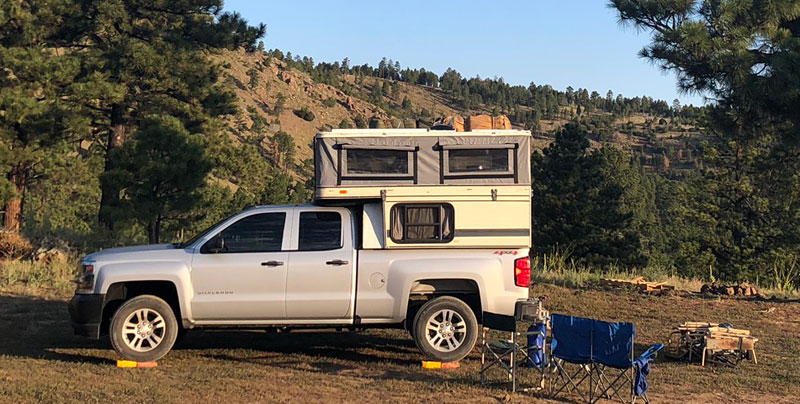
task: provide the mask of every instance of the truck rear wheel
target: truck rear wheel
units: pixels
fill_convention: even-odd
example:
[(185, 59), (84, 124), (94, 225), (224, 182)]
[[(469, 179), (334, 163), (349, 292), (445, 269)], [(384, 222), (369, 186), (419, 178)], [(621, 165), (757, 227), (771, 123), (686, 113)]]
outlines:
[(413, 337), (419, 349), (429, 358), (437, 361), (446, 362), (458, 361), (468, 355), (477, 341), (478, 327), (475, 315), (469, 306), (461, 300), (450, 296), (441, 296), (433, 299), (425, 303), (417, 313), (414, 320)]
[(174, 345), (178, 335), (179, 329), (174, 313), (168, 304), (162, 299), (156, 296), (148, 295), (142, 295), (133, 298), (122, 304), (113, 315), (109, 331), (112, 347), (122, 359), (144, 362), (155, 361), (165, 356)]

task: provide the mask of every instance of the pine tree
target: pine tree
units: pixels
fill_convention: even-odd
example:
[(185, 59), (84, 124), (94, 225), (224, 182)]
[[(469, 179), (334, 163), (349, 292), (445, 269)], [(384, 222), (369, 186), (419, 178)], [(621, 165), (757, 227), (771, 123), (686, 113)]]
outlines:
[(276, 156), (276, 165), (286, 168), (291, 166), (294, 161), (295, 149), (295, 144), (293, 138), (285, 132), (279, 131), (273, 135), (271, 140), (277, 145), (278, 156)]
[(350, 68), (350, 61), (348, 57), (345, 57), (342, 61), (341, 65), (342, 77), (342, 81), (346, 80), (345, 79), (345, 75), (349, 74)]
[(130, 220), (138, 222), (147, 229), (149, 243), (160, 243), (164, 222), (186, 219), (186, 215), (200, 201), (198, 189), (205, 184), (207, 175), (213, 167), (212, 162), (206, 157), (201, 139), (196, 135), (191, 135), (177, 118), (169, 117), (152, 117), (143, 122), (140, 129), (123, 145), (111, 152), (117, 164), (114, 170), (105, 172), (102, 178), (106, 183), (110, 183), (122, 190), (122, 197), (110, 206), (109, 212), (114, 220)]
[[(155, 0), (144, 2), (128, 0), (85, 0), (65, 17), (58, 36), (53, 36), (52, 46), (72, 50), (81, 56), (80, 74), (75, 80), (75, 87), (82, 91), (81, 99), (92, 99), (86, 106), (93, 111), (92, 121), (96, 136), (103, 138), (106, 151), (105, 172), (116, 168), (112, 151), (122, 145), (130, 134), (151, 114), (171, 115), (179, 119), (190, 132), (199, 132), (209, 119), (235, 111), (234, 96), (218, 79), (220, 68), (208, 59), (208, 51), (223, 48), (233, 49), (243, 47), (250, 51), (255, 50), (257, 40), (264, 35), (265, 26), (250, 27), (237, 13), (222, 13), (222, 0)], [(119, 198), (119, 189), (110, 183), (103, 183), (99, 219), (108, 226), (113, 228), (113, 220), (105, 210)]]
[(411, 101), (407, 98), (409, 97), (404, 97), (402, 101), (401, 108), (406, 111), (411, 111), (412, 105)]
[(680, 88), (710, 96), (716, 101), (708, 116), (710, 130), (714, 134), (703, 151), (704, 161), (712, 166), (694, 184), (689, 212), (690, 226), (703, 226), (705, 231), (695, 239), (696, 253), (710, 253), (722, 279), (754, 279), (778, 259), (800, 260), (800, 183), (800, 113), (800, 76), (795, 68), (800, 64), (800, 3), (792, 0), (745, 2), (730, 0), (709, 1), (615, 0), (610, 3), (618, 11), (621, 21), (653, 33), (653, 41), (640, 52), (642, 56), (677, 74)]
[(59, 33), (62, 14), (70, 9), (71, 3), (64, 1), (39, 2), (17, 1), (8, 1), (0, 3), (0, 85), (0, 166), (3, 174), (0, 178), (0, 200), (4, 209), (4, 229), (18, 232), (27, 189), (44, 176), (44, 161), (50, 157), (48, 153), (55, 146), (87, 135), (90, 123), (82, 114), (82, 108), (71, 103), (78, 100), (72, 83), (80, 73), (78, 60), (74, 55), (53, 49), (51, 39)]
[(376, 104), (381, 104), (383, 101), (383, 87), (381, 83), (376, 79), (371, 91), (370, 97), (372, 101)]
[(618, 263), (628, 265), (641, 265), (645, 260), (638, 234), (630, 228), (633, 218), (633, 212), (624, 206), (625, 186), (615, 177), (623, 162), (620, 151), (606, 150), (590, 153), (588, 149), (590, 144), (585, 130), (575, 122), (570, 122), (557, 134), (554, 142), (541, 153), (535, 153), (532, 160), (533, 184), (536, 201), (533, 208), (533, 227), (537, 254), (546, 253), (555, 248), (568, 248), (576, 259), (584, 263), (603, 264)]

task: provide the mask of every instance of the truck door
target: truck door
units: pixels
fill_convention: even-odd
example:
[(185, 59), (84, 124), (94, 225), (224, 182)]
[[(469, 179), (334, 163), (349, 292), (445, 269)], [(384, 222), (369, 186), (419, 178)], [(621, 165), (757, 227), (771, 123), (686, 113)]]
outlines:
[(295, 207), (293, 228), (297, 230), (292, 242), (292, 250), (289, 254), (289, 263), (286, 286), (286, 310), (288, 319), (312, 319), (319, 320), (352, 318), (352, 309), (354, 297), (355, 269), (355, 254), (353, 246), (352, 221), (348, 210), (340, 208), (301, 207)]
[(194, 293), (191, 304), (193, 316), (198, 321), (216, 322), (235, 321), (282, 319), (286, 318), (285, 301), (285, 289), (288, 264), (288, 246), (291, 235), (291, 207), (280, 210), (256, 211), (239, 217), (228, 226), (207, 240), (194, 254), (192, 261), (191, 276)]

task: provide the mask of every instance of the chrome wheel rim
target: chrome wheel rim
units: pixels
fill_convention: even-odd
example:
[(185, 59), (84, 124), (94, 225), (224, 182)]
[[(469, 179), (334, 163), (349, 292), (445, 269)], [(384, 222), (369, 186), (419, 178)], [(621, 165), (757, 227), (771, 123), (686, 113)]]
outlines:
[(448, 309), (443, 309), (434, 313), (427, 321), (425, 334), (428, 344), (436, 350), (442, 352), (451, 352), (459, 348), (465, 342), (467, 331), (467, 326), (466, 322), (456, 311)]
[(122, 331), (122, 338), (127, 347), (137, 352), (148, 352), (158, 347), (163, 340), (166, 333), (165, 321), (161, 314), (154, 310), (145, 308), (134, 311), (127, 317), (123, 324)]

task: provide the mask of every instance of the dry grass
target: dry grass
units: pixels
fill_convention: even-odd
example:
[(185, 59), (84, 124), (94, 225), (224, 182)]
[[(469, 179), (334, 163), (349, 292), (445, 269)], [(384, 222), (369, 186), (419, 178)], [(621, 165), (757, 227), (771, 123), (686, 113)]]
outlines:
[(47, 262), (29, 260), (0, 260), (0, 290), (22, 293), (48, 294), (53, 295), (64, 296), (75, 289), (72, 280), (75, 275), (76, 268), (74, 264), (78, 260), (66, 255)]
[(533, 289), (533, 294), (546, 294), (548, 306), (552, 311), (616, 321), (633, 321), (637, 326), (637, 346), (641, 350), (653, 343), (666, 342), (670, 330), (673, 325), (686, 321), (728, 322), (739, 328), (749, 329), (759, 340), (756, 350), (759, 363), (745, 362), (737, 368), (702, 367), (659, 359), (655, 366), (652, 379), (653, 396), (662, 397), (665, 402), (692, 402), (692, 396), (699, 402), (713, 401), (726, 402), (796, 402), (795, 398), (800, 396), (800, 372), (793, 361), (800, 356), (800, 305), (797, 301), (780, 303), (758, 299), (704, 298), (694, 294), (682, 293), (668, 297), (592, 289), (579, 290), (555, 288), (540, 284)]
[[(476, 352), (462, 362), (462, 368), (450, 371), (427, 371), (420, 368), (418, 351), (403, 330), (374, 330), (358, 333), (310, 332), (271, 335), (261, 332), (193, 332), (154, 369), (119, 369), (114, 366), (115, 355), (106, 342), (98, 343), (71, 335), (64, 297), (28, 288), (22, 293), (0, 289), (0, 378), (0, 403), (66, 403), (111, 402), (119, 400), (167, 403), (223, 402), (232, 403), (249, 402), (391, 402), (408, 403), (428, 401), (468, 403), (515, 402), (552, 402), (524, 395), (508, 396), (503, 387), (481, 387), (478, 377), (479, 359)], [(671, 326), (685, 320), (727, 321), (750, 330), (759, 338), (757, 366), (749, 361), (734, 369), (710, 367), (658, 360), (651, 375), (651, 398), (655, 402), (702, 403), (706, 402), (793, 403), (800, 394), (800, 374), (794, 362), (800, 355), (800, 305), (793, 303), (698, 298), (690, 295), (663, 297), (590, 289), (573, 289), (541, 284), (532, 288), (532, 295), (548, 295), (547, 306), (551, 311), (611, 320), (635, 321), (638, 330), (637, 349), (666, 339)]]
[[(680, 291), (698, 293), (707, 282), (701, 279), (680, 277), (673, 274), (673, 271), (653, 266), (642, 268), (625, 268), (613, 266), (601, 267), (595, 267), (578, 264), (571, 256), (572, 252), (569, 248), (557, 248), (550, 252), (532, 258), (532, 277), (534, 281), (573, 288), (595, 287), (601, 285), (603, 279), (616, 279), (631, 280), (642, 277), (648, 281), (665, 283)], [(766, 285), (758, 282), (752, 283), (758, 290), (761, 297), (781, 299), (800, 299), (800, 289), (794, 287), (796, 280), (796, 272), (783, 275), (784, 282), (780, 284), (776, 281)], [(775, 279), (781, 279), (776, 272)]]

